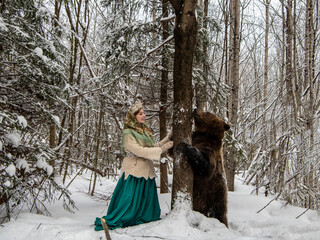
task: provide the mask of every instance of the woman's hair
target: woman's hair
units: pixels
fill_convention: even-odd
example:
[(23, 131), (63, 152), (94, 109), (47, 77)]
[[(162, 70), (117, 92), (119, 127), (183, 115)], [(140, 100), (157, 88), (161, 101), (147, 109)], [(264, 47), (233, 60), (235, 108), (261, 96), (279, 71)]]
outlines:
[(139, 113), (142, 108), (140, 108), (132, 114), (134, 114), (135, 117), (138, 113)]

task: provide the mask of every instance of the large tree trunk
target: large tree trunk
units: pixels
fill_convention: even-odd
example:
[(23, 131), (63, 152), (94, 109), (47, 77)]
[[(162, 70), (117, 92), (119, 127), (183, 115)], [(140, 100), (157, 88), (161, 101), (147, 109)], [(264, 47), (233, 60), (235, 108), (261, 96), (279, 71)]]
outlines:
[[(174, 33), (175, 41), (174, 68), (174, 94), (173, 125), (173, 131), (174, 149), (179, 142), (185, 142), (191, 144), (192, 114), (192, 98), (193, 94), (192, 83), (192, 76), (194, 49), (196, 43), (197, 27), (197, 22), (195, 14), (195, 9), (197, 4), (197, 0), (188, 0), (184, 1), (180, 0), (169, 0), (174, 8), (176, 16)], [(173, 181), (172, 192), (172, 209), (181, 207), (180, 203), (183, 202), (192, 205), (193, 177), (192, 169), (185, 158), (175, 153), (174, 156)]]
[[(168, 50), (167, 46), (163, 46), (162, 55), (162, 65), (161, 78), (160, 101), (160, 110), (159, 114), (160, 122), (160, 139), (162, 139), (166, 136), (167, 132), (167, 124), (166, 122), (167, 108), (168, 74), (168, 68), (169, 64), (168, 55)], [(168, 165), (167, 161), (160, 163), (160, 193), (168, 193), (168, 176), (167, 169)], [(163, 21), (162, 26), (163, 24), (163, 42), (169, 37), (168, 31), (169, 27), (168, 21)], [(169, 1), (167, 0), (162, 1), (162, 13), (164, 18), (168, 16), (168, 7)]]

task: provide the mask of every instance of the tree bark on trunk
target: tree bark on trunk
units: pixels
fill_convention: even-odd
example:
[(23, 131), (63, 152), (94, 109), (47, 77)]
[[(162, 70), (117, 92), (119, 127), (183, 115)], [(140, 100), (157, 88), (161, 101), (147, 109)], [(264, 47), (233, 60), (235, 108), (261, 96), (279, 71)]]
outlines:
[[(162, 49), (162, 65), (161, 78), (160, 101), (160, 110), (159, 114), (160, 122), (160, 139), (162, 139), (166, 136), (167, 132), (167, 123), (166, 118), (167, 113), (168, 79), (168, 70), (169, 64), (168, 53), (168, 49), (165, 44)], [(168, 165), (167, 161), (160, 163), (160, 193), (168, 193), (169, 189), (168, 188), (168, 175), (167, 171)], [(164, 42), (169, 36), (169, 32), (168, 34), (169, 26), (168, 21), (163, 21), (162, 26), (163, 24), (163, 31), (162, 36)], [(162, 1), (162, 14), (164, 18), (168, 16), (168, 7), (169, 1), (167, 0)]]
[[(98, 169), (97, 168), (98, 166), (99, 152), (100, 140), (100, 136), (102, 125), (103, 120), (104, 116), (105, 113), (103, 109), (104, 109), (104, 101), (105, 100), (101, 99), (99, 116), (98, 119), (97, 129), (95, 139), (96, 144), (95, 147), (95, 153), (94, 164), (94, 168)], [(91, 192), (91, 196), (95, 195), (94, 194), (96, 181), (97, 174), (98, 173), (94, 172), (94, 177), (93, 184)]]
[[(207, 93), (206, 86), (208, 81), (208, 77), (209, 67), (207, 63), (208, 55), (208, 45), (206, 40), (206, 36), (203, 36), (202, 39), (198, 39), (198, 48), (203, 50), (203, 56), (199, 59), (198, 63), (198, 67), (203, 69), (203, 74), (196, 79), (195, 84), (195, 101), (197, 109), (205, 110), (206, 102), (206, 91)], [(199, 8), (200, 8), (200, 16), (198, 20), (199, 24), (199, 29), (207, 29), (207, 25), (208, 7), (208, 0), (201, 0)]]
[(288, 91), (287, 98), (287, 104), (289, 104), (293, 103), (294, 117), (295, 115), (294, 122), (296, 118), (297, 120), (297, 102), (295, 90), (294, 75), (295, 77), (293, 70), (293, 28), (292, 11), (293, 7), (292, 2), (292, 0), (288, 0), (287, 4), (286, 5), (286, 14), (287, 12), (286, 19), (286, 78), (285, 78), (287, 90)]
[[(238, 116), (237, 112), (238, 110), (238, 102), (239, 80), (239, 71), (240, 37), (240, 0), (231, 0), (230, 3), (230, 38), (229, 65), (228, 82), (231, 89), (230, 95), (228, 103), (228, 117), (233, 127), (235, 127), (237, 122)], [(226, 158), (226, 162), (225, 163), (227, 180), (228, 184), (228, 188), (230, 191), (234, 191), (234, 181), (236, 165), (236, 149), (231, 148)], [(233, 129), (233, 133), (235, 133), (237, 129)]]
[[(311, 156), (313, 155), (314, 135), (314, 84), (313, 80), (314, 76), (314, 35), (313, 12), (313, 0), (307, 0), (306, 7), (306, 28), (305, 33), (306, 31), (305, 48), (305, 78), (306, 84), (309, 88), (309, 102), (305, 105), (309, 107), (307, 107), (307, 111), (305, 115), (307, 119), (307, 129), (310, 133), (309, 146), (309, 151)], [(305, 183), (309, 188), (309, 196), (306, 202), (305, 207), (312, 209), (314, 207), (313, 204), (311, 189), (314, 188), (315, 181), (314, 176), (314, 167), (311, 160), (309, 160), (308, 174), (306, 177)]]
[[(191, 144), (192, 114), (192, 99), (193, 95), (192, 82), (192, 76), (194, 49), (196, 44), (197, 26), (197, 22), (195, 12), (197, 0), (188, 0), (184, 1), (180, 0), (169, 0), (174, 8), (176, 16), (174, 33), (175, 43), (174, 66), (174, 71), (173, 75), (174, 81), (174, 94), (173, 125), (173, 131), (174, 149), (179, 142), (185, 142)], [(181, 207), (181, 203), (185, 203), (191, 205), (188, 207), (192, 208), (193, 176), (192, 170), (186, 159), (175, 152), (174, 156), (173, 173), (172, 200), (172, 209), (178, 209)]]
[[(269, 56), (269, 30), (270, 26), (269, 19), (269, 9), (270, 1), (272, 0), (265, 0), (264, 5), (265, 3), (266, 17), (265, 40), (265, 46), (264, 53), (265, 51), (264, 60), (264, 72), (263, 93), (263, 110), (267, 109), (267, 102), (268, 96), (267, 98), (268, 88), (268, 76)], [(263, 143), (263, 150), (266, 150), (268, 145), (267, 128), (266, 118), (266, 114), (264, 114), (262, 119), (263, 135), (263, 140), (262, 145)], [(269, 190), (267, 187), (265, 191), (265, 196), (268, 196)], [(269, 171), (272, 172), (272, 164), (270, 164), (269, 167)], [(269, 181), (271, 181), (270, 178)], [(271, 139), (271, 134), (270, 137)]]

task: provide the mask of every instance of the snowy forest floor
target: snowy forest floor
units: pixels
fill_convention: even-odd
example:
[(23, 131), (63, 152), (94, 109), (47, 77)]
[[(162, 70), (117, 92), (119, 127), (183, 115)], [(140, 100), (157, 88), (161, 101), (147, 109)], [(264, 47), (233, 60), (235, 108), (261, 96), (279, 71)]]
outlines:
[[(229, 229), (215, 219), (209, 219), (194, 211), (187, 211), (183, 213), (169, 213), (171, 195), (167, 194), (160, 194), (159, 196), (162, 213), (162, 220), (127, 228), (110, 231), (112, 240), (157, 240), (161, 239), (174, 240), (192, 240), (196, 239), (207, 240), (211, 239), (226, 240), (280, 239), (291, 240), (320, 240), (320, 215), (315, 211), (308, 211), (300, 217), (296, 219), (306, 209), (286, 205), (281, 201), (274, 201), (266, 208), (259, 213), (256, 212), (273, 199), (262, 196), (251, 195), (252, 187), (242, 184), (240, 177), (238, 177), (235, 184), (235, 192), (229, 192), (228, 211)], [(78, 210), (73, 214), (64, 210), (60, 202), (56, 202), (48, 207), (53, 216), (49, 217), (35, 214), (22, 210), (17, 218), (0, 226), (0, 240), (23, 240), (27, 239), (38, 240), (95, 240), (106, 239), (103, 231), (95, 232), (92, 225), (96, 217), (104, 216), (107, 210), (106, 200), (96, 197), (101, 196), (107, 197), (111, 195), (117, 182), (100, 177), (94, 198), (88, 194), (89, 179), (85, 176), (78, 176), (69, 188), (76, 203)]]

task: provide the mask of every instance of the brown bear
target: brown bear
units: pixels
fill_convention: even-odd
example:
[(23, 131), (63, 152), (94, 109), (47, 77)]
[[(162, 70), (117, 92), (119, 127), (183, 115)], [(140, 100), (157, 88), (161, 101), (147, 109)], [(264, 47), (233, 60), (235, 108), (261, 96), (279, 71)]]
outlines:
[(222, 150), (223, 144), (224, 132), (230, 129), (230, 126), (223, 120), (215, 114), (210, 112), (203, 112), (199, 110), (195, 110), (193, 114), (195, 125), (194, 131), (192, 134), (192, 146), (183, 142), (179, 143), (176, 150), (183, 153), (186, 157), (192, 168), (194, 173), (193, 192), (193, 209), (203, 214), (208, 217), (213, 217), (217, 219), (228, 227), (227, 214), (227, 196), (228, 192), (223, 160), (223, 154)]

